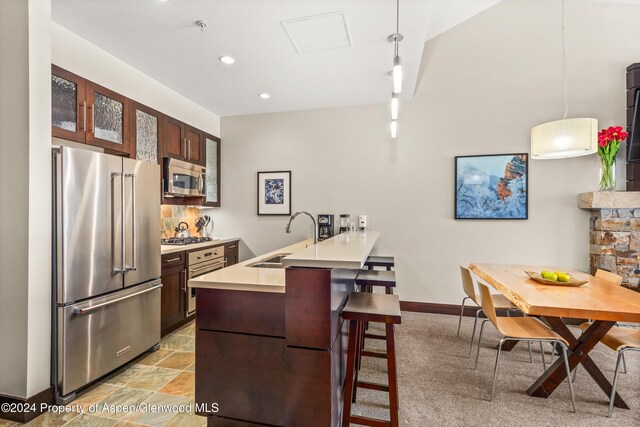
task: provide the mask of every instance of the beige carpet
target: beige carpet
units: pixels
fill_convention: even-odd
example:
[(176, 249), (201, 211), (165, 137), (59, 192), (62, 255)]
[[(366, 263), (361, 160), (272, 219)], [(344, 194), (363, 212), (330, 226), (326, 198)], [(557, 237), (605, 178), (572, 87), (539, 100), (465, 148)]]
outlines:
[[(399, 372), (400, 422), (401, 426), (496, 426), (500, 425), (573, 426), (640, 426), (640, 353), (627, 353), (628, 374), (619, 374), (618, 390), (632, 410), (615, 409), (611, 420), (606, 418), (608, 399), (583, 368), (579, 369), (575, 386), (577, 414), (572, 414), (568, 384), (564, 383), (547, 399), (529, 397), (525, 391), (542, 373), (540, 350), (534, 347), (534, 363), (530, 365), (526, 345), (520, 344), (511, 352), (502, 354), (494, 402), (488, 401), (496, 352), (494, 348), (500, 337), (490, 324), (486, 324), (478, 369), (474, 372), (472, 360), (466, 357), (473, 319), (464, 318), (460, 338), (456, 338), (457, 317), (403, 312), (402, 325), (397, 326), (396, 335)], [(358, 401), (352, 412), (388, 419), (387, 393), (358, 389)], [(386, 383), (386, 361), (382, 359), (364, 358), (361, 379)], [(615, 365), (615, 354), (600, 343), (591, 355), (607, 377), (612, 378)], [(368, 348), (377, 348), (375, 340), (367, 340)], [(547, 361), (550, 355), (550, 345), (546, 345)]]

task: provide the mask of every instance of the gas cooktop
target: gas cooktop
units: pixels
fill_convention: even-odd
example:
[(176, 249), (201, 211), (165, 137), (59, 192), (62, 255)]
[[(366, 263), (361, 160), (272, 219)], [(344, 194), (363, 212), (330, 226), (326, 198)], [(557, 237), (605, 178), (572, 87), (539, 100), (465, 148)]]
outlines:
[(173, 237), (175, 238), (161, 239), (161, 245), (183, 245), (199, 243), (207, 242), (212, 241), (212, 237), (181, 237), (183, 238)]

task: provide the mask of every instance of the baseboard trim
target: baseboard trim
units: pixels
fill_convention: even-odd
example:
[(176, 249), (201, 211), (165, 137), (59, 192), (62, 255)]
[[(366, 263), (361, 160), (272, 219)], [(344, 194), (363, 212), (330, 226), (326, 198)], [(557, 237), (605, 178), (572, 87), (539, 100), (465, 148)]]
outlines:
[(161, 330), (161, 337), (163, 338), (168, 334), (178, 329), (191, 321), (195, 319), (195, 313), (192, 313), (192, 314), (188, 316), (176, 323), (166, 328)]
[(42, 404), (53, 405), (55, 402), (55, 396), (54, 387), (52, 386), (28, 398), (20, 398), (0, 395), (0, 405), (5, 404), (19, 406), (26, 406), (31, 410), (27, 411), (21, 411), (7, 412), (0, 410), (0, 419), (4, 419), (16, 422), (27, 423), (46, 411), (46, 407), (42, 411)]
[[(406, 311), (423, 313), (440, 314), (459, 316), (461, 311), (461, 305), (422, 302), (412, 301), (400, 301), (400, 307), (402, 311)], [(464, 311), (464, 316), (474, 317), (479, 307), (474, 306), (465, 306)]]

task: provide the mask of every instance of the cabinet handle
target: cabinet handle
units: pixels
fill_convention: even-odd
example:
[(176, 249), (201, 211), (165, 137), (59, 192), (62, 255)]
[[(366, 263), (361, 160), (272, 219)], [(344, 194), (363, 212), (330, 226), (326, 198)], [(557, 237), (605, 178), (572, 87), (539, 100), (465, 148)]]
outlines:
[(86, 124), (87, 118), (87, 105), (86, 101), (84, 101), (81, 103), (83, 111), (83, 116), (82, 131), (85, 132), (86, 132), (87, 128), (87, 122)]
[(91, 127), (87, 126), (87, 131), (93, 133), (94, 131), (94, 122), (95, 118), (94, 109), (94, 104), (92, 104), (87, 107), (91, 112), (91, 122), (90, 120)]
[(168, 259), (163, 262), (168, 263), (169, 263), (181, 260), (181, 257), (175, 257), (177, 258)]
[(187, 291), (187, 269), (183, 270), (184, 279), (183, 283), (184, 283), (182, 290), (186, 295)]
[(228, 249), (233, 249), (237, 247), (237, 244), (232, 244), (234, 245), (230, 245), (229, 244)]
[(183, 157), (186, 158), (187, 158), (187, 141), (186, 143), (187, 139), (185, 137), (183, 140), (183, 149), (184, 153)]

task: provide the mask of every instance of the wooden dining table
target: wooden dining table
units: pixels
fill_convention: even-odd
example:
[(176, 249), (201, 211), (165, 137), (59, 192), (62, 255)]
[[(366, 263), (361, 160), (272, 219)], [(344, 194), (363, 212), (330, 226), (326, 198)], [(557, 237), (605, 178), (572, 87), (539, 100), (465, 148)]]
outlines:
[[(612, 385), (588, 354), (617, 322), (640, 322), (640, 293), (583, 272), (559, 267), (544, 266), (487, 264), (472, 263), (469, 267), (477, 276), (488, 283), (506, 297), (526, 315), (539, 317), (569, 343), (569, 365), (572, 371), (580, 363), (608, 397), (611, 393)], [(528, 395), (547, 398), (567, 377), (562, 358), (558, 358), (527, 390)], [(525, 271), (541, 272), (545, 270), (552, 271), (563, 271), (588, 282), (580, 287), (558, 286), (541, 284), (529, 278)], [(593, 323), (576, 338), (565, 323), (566, 318), (591, 319)], [(617, 392), (614, 401), (616, 407), (630, 409)], [(509, 351), (517, 341), (508, 347), (503, 346), (503, 350)]]

